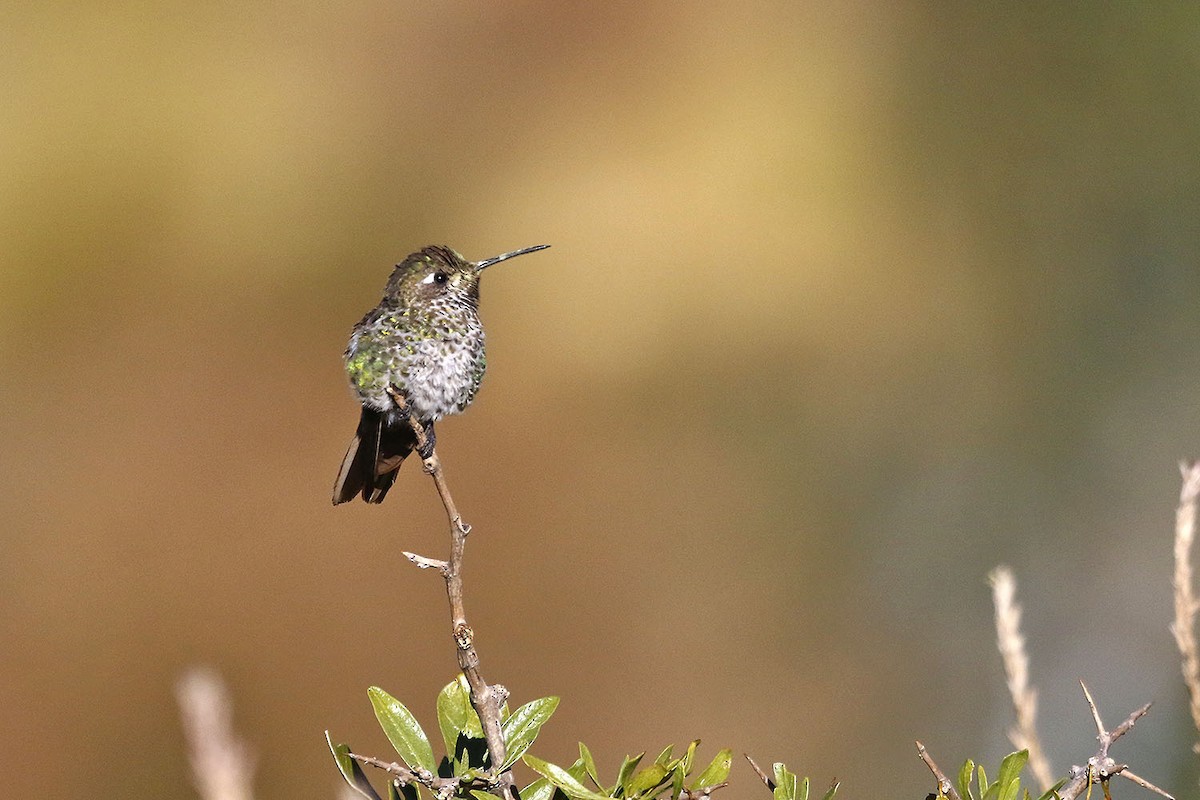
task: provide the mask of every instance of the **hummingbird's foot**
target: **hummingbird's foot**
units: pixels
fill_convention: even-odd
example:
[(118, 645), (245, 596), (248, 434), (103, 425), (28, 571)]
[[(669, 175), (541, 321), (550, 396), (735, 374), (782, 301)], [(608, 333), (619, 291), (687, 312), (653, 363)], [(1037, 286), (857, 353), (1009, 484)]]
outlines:
[(425, 442), (423, 447), (417, 447), (418, 453), (422, 460), (427, 460), (433, 456), (436, 440), (436, 436), (434, 428), (434, 424), (431, 420), (423, 423), (425, 435)]
[(411, 410), (406, 398), (401, 390), (395, 384), (388, 387), (387, 392), (392, 398), (394, 407), (391, 412), (391, 416), (394, 421), (401, 424), (406, 424), (411, 414)]

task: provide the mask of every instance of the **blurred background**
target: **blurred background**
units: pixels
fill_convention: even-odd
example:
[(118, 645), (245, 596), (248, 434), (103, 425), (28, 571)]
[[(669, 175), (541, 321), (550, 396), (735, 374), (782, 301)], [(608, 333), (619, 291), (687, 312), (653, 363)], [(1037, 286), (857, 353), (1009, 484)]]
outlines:
[[(723, 745), (845, 787), (846, 797), (923, 796), (933, 785), (911, 742), (920, 737), (948, 770), (970, 756), (998, 764), (1012, 716), (994, 643), (987, 571), (1005, 562), (1017, 573), (1049, 755), (1058, 773), (1094, 752), (1094, 733), (1076, 681), (1086, 679), (1111, 724), (1148, 699), (1157, 706), (1114, 754), (1183, 797), (1197, 778), (1170, 622), (1171, 533), (1180, 458), (1200, 456), (1200, 271), (1200, 12), (1193, 4), (1071, 4), (1019, 9), (932, 3), (168, 3), (9, 3), (0, 14), (0, 404), (0, 735), (5, 796), (82, 783), (94, 797), (191, 796), (172, 684), (190, 664), (209, 664), (230, 681), (238, 727), (257, 751), (259, 797), (333, 798), (340, 785), (322, 731), (382, 756), (389, 751), (364, 693), (382, 685), (435, 730), (434, 695), (456, 670), (441, 581), (404, 563), (400, 550), (443, 555), (447, 532), (434, 489), (410, 463), (384, 506), (329, 506), (329, 490), (358, 416), (340, 364), (349, 328), (378, 299), (393, 263), (425, 244), (444, 243), (475, 259), (546, 241), (554, 248), (488, 272), (482, 291), (491, 370), (471, 412), (439, 425), (439, 451), (473, 535), (467, 555), (467, 603), (487, 677), (510, 687), (515, 704), (552, 693), (564, 700), (533, 752), (569, 764), (582, 738), (611, 773), (625, 754), (703, 737), (707, 758)], [(741, 760), (733, 773), (735, 796), (766, 796)]]

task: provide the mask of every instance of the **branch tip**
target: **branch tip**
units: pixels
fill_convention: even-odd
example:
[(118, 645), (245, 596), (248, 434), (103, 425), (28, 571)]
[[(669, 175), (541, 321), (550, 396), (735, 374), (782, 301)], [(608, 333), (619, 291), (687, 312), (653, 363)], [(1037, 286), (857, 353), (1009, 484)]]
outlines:
[(953, 800), (962, 800), (953, 784), (929, 754), (924, 744), (916, 740), (918, 755), (930, 770), (936, 780), (939, 793)]
[(1103, 737), (1106, 732), (1095, 702), (1088, 688), (1081, 678), (1079, 683), (1085, 696), (1088, 705), (1098, 732), (1098, 737)]
[(449, 566), (446, 561), (430, 558), (406, 551), (403, 551), (403, 555), (416, 566), (421, 569), (435, 569), (443, 573), (446, 572)]
[(744, 753), (744, 757), (758, 776), (770, 791), (774, 791), (775, 787), (775, 784), (771, 777), (766, 774), (753, 759), (748, 754)]

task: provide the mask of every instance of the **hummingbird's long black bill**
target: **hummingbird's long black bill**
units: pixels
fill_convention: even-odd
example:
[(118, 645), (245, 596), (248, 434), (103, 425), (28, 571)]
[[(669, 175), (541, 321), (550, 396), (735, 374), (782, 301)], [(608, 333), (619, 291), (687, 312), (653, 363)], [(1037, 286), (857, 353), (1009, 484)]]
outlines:
[(475, 266), (479, 271), (505, 260), (521, 255), (530, 253), (546, 249), (551, 246), (547, 244), (542, 244), (513, 251), (477, 262)]

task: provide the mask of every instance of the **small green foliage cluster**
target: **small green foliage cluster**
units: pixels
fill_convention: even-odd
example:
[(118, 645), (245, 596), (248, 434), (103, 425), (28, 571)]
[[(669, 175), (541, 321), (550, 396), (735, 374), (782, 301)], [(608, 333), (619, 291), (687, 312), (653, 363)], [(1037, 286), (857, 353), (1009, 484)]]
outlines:
[[(421, 786), (439, 798), (462, 798), (472, 800), (501, 800), (493, 791), (501, 775), (520, 760), (540, 776), (518, 792), (523, 800), (701, 800), (725, 784), (732, 766), (733, 750), (723, 749), (698, 774), (692, 777), (699, 740), (691, 742), (682, 756), (673, 756), (674, 746), (666, 747), (650, 765), (642, 766), (645, 753), (624, 758), (613, 783), (602, 780), (590, 750), (580, 742), (579, 758), (566, 769), (527, 753), (558, 704), (558, 697), (547, 697), (527, 703), (511, 713), (505, 704), (500, 713), (506, 759), (497, 771), (492, 769), (480, 720), (470, 701), (469, 687), (461, 675), (441, 690), (437, 699), (437, 715), (446, 755), (436, 760), (429, 738), (408, 708), (386, 692), (374, 686), (367, 691), (378, 721), (405, 766), (355, 755), (346, 743), (337, 744), (326, 734), (336, 764), (349, 785), (368, 800), (382, 800), (361, 768), (364, 761), (388, 772), (388, 800), (421, 800)], [(775, 800), (808, 800), (808, 778), (800, 780), (782, 764), (776, 763), (772, 785)], [(835, 784), (823, 799), (832, 800), (837, 788)]]
[[(580, 743), (580, 756), (572, 766), (566, 769), (527, 755), (524, 760), (529, 767), (542, 776), (520, 793), (523, 800), (550, 800), (564, 797), (568, 800), (609, 800), (614, 797), (629, 800), (649, 800), (669, 797), (674, 800), (685, 796), (689, 798), (707, 797), (711, 791), (725, 783), (732, 765), (732, 750), (721, 750), (699, 775), (688, 781), (694, 766), (695, 753), (700, 743), (697, 739), (690, 743), (683, 757), (673, 757), (674, 746), (667, 746), (649, 766), (638, 769), (646, 753), (624, 758), (614, 783), (608, 784), (600, 779), (594, 759), (585, 744)], [(594, 792), (585, 785), (585, 779), (595, 786)]]
[[(422, 800), (421, 786), (441, 800), (502, 800), (494, 791), (500, 776), (521, 761), (540, 776), (518, 792), (522, 800), (708, 800), (712, 792), (725, 786), (732, 766), (733, 750), (723, 749), (693, 778), (698, 741), (692, 741), (681, 756), (674, 757), (674, 745), (666, 747), (648, 766), (642, 766), (646, 753), (625, 757), (612, 783), (602, 780), (590, 750), (580, 742), (578, 759), (566, 769), (528, 754), (542, 727), (558, 707), (557, 696), (532, 701), (511, 712), (506, 704), (500, 714), (506, 757), (499, 770), (492, 770), (481, 722), (471, 703), (467, 681), (461, 675), (442, 689), (437, 698), (437, 717), (446, 755), (436, 760), (429, 737), (406, 706), (377, 686), (367, 692), (381, 727), (405, 766), (354, 755), (347, 744), (336, 744), (326, 735), (336, 764), (349, 785), (368, 800), (382, 800), (363, 772), (363, 761), (388, 771), (387, 800)], [(968, 759), (959, 771), (955, 784), (960, 800), (1033, 800), (1029, 791), (1020, 786), (1020, 776), (1029, 758), (1024, 749), (1003, 758), (995, 781), (989, 781), (984, 767)], [(810, 780), (792, 773), (783, 763), (774, 763), (771, 776), (758, 771), (776, 800), (810, 800)], [(1039, 796), (1038, 800), (1056, 800), (1066, 778)], [(821, 800), (834, 800), (839, 787), (835, 782)], [(950, 800), (940, 791), (927, 800)]]
[[(481, 722), (472, 705), (466, 680), (461, 675), (440, 691), (437, 701), (437, 715), (446, 753), (438, 762), (435, 758), (430, 740), (412, 713), (399, 701), (378, 687), (370, 687), (368, 694), (380, 726), (411, 774), (411, 781), (389, 780), (388, 795), (392, 800), (416, 800), (420, 797), (419, 786), (425, 786), (441, 796), (471, 798), (485, 793), (477, 791), (494, 783)], [(546, 697), (525, 704), (512, 713), (506, 704), (501, 710), (501, 727), (507, 755), (497, 774), (508, 770), (523, 757), (559, 703), (558, 697)], [(326, 732), (336, 764), (349, 785), (369, 800), (381, 800), (347, 744), (335, 744)]]
[[(995, 781), (989, 783), (984, 767), (976, 764), (969, 759), (965, 762), (959, 772), (956, 786), (961, 800), (1032, 800), (1028, 789), (1022, 790), (1020, 783), (1020, 775), (1028, 760), (1028, 750), (1022, 750), (1008, 755), (1002, 761)], [(1055, 800), (1058, 796), (1057, 792), (1066, 782), (1065, 778), (1040, 796), (1037, 800)], [(972, 781), (974, 777), (978, 794), (972, 791)], [(939, 793), (936, 797), (940, 800), (946, 796)]]
[[(774, 800), (808, 800), (810, 784), (808, 777), (798, 779), (796, 774), (787, 769), (783, 763), (776, 762), (773, 766), (773, 778), (772, 783)], [(823, 796), (823, 800), (833, 800), (840, 785), (835, 781)]]

